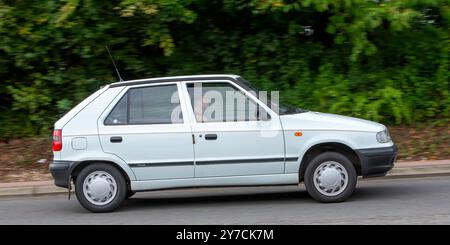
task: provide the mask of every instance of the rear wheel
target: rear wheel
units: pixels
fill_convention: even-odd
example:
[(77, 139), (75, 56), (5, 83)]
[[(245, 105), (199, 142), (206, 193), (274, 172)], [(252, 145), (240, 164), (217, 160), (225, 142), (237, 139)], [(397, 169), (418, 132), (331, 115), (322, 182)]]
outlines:
[(101, 163), (96, 163), (87, 166), (80, 172), (76, 179), (75, 190), (76, 197), (82, 206), (92, 212), (110, 212), (117, 209), (126, 197), (127, 193), (127, 188), (125, 180), (122, 174), (112, 165)]
[(357, 175), (355, 167), (347, 157), (337, 152), (325, 152), (315, 157), (307, 166), (304, 177), (304, 183), (309, 194), (315, 199), (320, 202), (342, 202), (349, 198), (355, 189), (357, 180)]

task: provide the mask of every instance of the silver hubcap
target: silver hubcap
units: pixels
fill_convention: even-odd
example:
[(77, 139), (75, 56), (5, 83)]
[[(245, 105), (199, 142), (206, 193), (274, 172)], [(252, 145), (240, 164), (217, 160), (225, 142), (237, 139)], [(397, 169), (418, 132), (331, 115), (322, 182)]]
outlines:
[(83, 184), (83, 191), (84, 195), (89, 202), (96, 205), (105, 205), (111, 202), (115, 197), (117, 193), (117, 185), (115, 179), (108, 173), (104, 171), (95, 171), (87, 176)]
[(326, 196), (336, 196), (343, 192), (346, 188), (348, 184), (348, 174), (346, 170), (340, 163), (333, 161), (328, 161), (319, 165), (316, 169), (314, 173), (314, 184), (316, 189), (322, 194)]

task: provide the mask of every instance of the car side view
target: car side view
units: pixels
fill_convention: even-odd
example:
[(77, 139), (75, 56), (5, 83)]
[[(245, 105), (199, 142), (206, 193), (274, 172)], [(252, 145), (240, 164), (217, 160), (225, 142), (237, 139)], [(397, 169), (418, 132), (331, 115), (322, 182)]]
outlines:
[(76, 197), (83, 207), (93, 212), (109, 212), (115, 210), (124, 200), (141, 191), (188, 187), (297, 185), (303, 181), (310, 196), (320, 202), (340, 202), (346, 200), (354, 191), (358, 176), (368, 177), (385, 175), (393, 166), (397, 152), (386, 127), (381, 124), (365, 120), (342, 116), (308, 111), (281, 105), (273, 101), (267, 102), (252, 85), (238, 75), (197, 75), (146, 79), (113, 83), (105, 86), (84, 100), (55, 123), (53, 135), (53, 147), (54, 159), (49, 168), (57, 186), (68, 188), (74, 183)]

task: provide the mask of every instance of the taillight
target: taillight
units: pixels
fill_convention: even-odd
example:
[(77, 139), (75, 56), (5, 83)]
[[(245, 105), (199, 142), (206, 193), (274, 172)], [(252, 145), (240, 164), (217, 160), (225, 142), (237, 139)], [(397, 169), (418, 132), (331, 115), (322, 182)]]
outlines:
[(54, 130), (52, 136), (53, 140), (52, 143), (52, 150), (55, 151), (61, 151), (62, 147), (62, 130)]

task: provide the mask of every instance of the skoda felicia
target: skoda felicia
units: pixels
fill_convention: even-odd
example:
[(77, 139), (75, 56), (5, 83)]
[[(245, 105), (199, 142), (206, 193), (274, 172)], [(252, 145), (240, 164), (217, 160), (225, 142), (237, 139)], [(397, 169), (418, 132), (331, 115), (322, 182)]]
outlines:
[(199, 75), (145, 79), (113, 83), (105, 86), (84, 100), (54, 124), (53, 144), (54, 162), (49, 166), (56, 186), (70, 188), (73, 182), (77, 199), (83, 207), (93, 212), (111, 212), (135, 192), (186, 187), (294, 185), (304, 182), (309, 195), (320, 202), (340, 202), (346, 200), (354, 191), (358, 176), (368, 177), (385, 175), (393, 166), (397, 151), (385, 126), (371, 121), (342, 116), (302, 110), (297, 108), (280, 105), (274, 98), (257, 90), (242, 78), (235, 75)]

